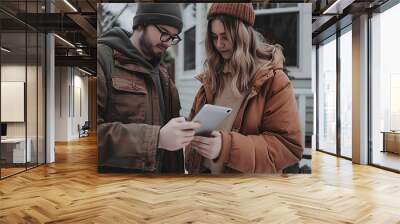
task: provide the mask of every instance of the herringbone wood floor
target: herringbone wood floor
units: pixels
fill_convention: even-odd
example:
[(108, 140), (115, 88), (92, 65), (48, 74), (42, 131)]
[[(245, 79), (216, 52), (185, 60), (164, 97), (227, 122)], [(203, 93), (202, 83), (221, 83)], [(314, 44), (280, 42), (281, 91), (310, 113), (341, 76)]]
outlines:
[(95, 139), (91, 137), (67, 144), (57, 144), (56, 163), (40, 167), (7, 179), (0, 181), (0, 223), (172, 223), (374, 223), (400, 223), (400, 175), (368, 166), (353, 165), (348, 161), (317, 152), (313, 153), (313, 175), (231, 177), (166, 177), (136, 176), (132, 174), (97, 174), (96, 169), (96, 152)]

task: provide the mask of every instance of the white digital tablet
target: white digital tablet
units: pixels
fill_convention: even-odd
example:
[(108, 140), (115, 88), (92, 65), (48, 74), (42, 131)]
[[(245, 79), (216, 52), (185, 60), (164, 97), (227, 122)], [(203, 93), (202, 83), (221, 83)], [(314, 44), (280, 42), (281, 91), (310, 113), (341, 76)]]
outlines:
[(203, 126), (199, 127), (201, 128), (195, 129), (195, 135), (205, 136), (209, 136), (210, 135), (212, 131), (217, 130), (218, 128), (229, 115), (231, 113), (232, 109), (227, 107), (217, 106), (215, 105), (205, 104), (195, 116), (191, 121), (198, 122)]

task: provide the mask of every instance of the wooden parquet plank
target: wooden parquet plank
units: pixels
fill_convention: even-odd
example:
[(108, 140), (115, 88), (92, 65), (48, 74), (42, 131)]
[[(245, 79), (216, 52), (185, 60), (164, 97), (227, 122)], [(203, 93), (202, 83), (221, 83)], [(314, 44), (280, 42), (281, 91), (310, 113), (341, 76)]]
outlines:
[(313, 173), (309, 175), (266, 175), (211, 177), (201, 176), (197, 177), (167, 176), (160, 177), (129, 174), (98, 174), (96, 167), (96, 142), (94, 136), (65, 144), (56, 144), (56, 163), (43, 166), (4, 180), (0, 181), (0, 223), (159, 223), (311, 223), (400, 223), (400, 175), (368, 166), (355, 165), (348, 161), (317, 152), (313, 152)]

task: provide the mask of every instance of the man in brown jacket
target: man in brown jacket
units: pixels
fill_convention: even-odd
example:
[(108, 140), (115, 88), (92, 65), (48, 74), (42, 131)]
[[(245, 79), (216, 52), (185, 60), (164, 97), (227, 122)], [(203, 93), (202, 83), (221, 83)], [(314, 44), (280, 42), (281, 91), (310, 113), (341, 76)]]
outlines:
[(178, 4), (170, 4), (160, 3), (156, 4), (144, 3), (139, 5), (133, 21), (133, 34), (129, 37), (127, 33), (119, 28), (113, 28), (102, 36), (98, 41), (98, 79), (97, 83), (98, 125), (97, 141), (98, 145), (98, 172), (104, 172), (115, 171), (169, 173), (184, 173), (182, 148), (188, 144), (193, 138), (194, 133), (193, 129), (199, 127), (199, 124), (185, 121), (184, 117), (179, 117), (180, 104), (177, 89), (168, 75), (166, 70), (160, 63), (161, 58), (166, 49), (178, 43), (180, 39), (179, 34), (182, 28), (181, 12)]

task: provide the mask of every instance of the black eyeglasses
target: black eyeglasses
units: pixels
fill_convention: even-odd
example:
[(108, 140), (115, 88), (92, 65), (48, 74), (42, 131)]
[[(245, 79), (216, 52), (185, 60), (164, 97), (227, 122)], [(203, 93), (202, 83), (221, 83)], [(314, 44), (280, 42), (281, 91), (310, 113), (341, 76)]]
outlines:
[(174, 45), (178, 44), (181, 40), (181, 38), (177, 35), (173, 35), (175, 36), (170, 35), (169, 33), (162, 30), (158, 25), (154, 24), (153, 24), (158, 30), (161, 34), (160, 39), (162, 42), (167, 42), (171, 40), (171, 44)]

